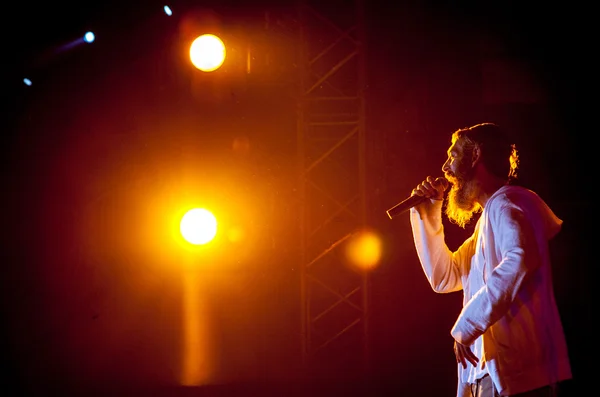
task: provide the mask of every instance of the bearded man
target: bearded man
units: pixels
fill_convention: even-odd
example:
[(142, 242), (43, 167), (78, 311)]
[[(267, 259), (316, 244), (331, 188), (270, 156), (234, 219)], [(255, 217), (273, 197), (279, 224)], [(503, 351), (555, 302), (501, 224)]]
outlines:
[[(558, 396), (561, 382), (572, 378), (566, 340), (554, 295), (549, 242), (561, 230), (562, 222), (534, 191), (512, 184), (517, 176), (519, 157), (516, 149), (499, 126), (493, 123), (483, 123), (455, 131), (452, 135), (447, 159), (442, 167), (444, 178), (427, 177), (411, 193), (428, 199), (410, 209), (410, 222), (417, 253), (424, 272), (433, 290), (439, 294), (463, 290), (463, 307), (451, 330), (458, 373), (457, 397), (536, 396)], [(443, 213), (452, 222), (463, 228), (479, 214), (473, 234), (464, 241), (456, 251), (451, 251), (446, 244), (442, 219)]]

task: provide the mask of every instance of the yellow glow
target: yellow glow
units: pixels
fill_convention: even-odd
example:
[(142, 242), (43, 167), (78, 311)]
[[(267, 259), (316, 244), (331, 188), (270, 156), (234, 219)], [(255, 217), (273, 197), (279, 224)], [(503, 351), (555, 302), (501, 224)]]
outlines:
[(234, 226), (229, 230), (228, 235), (229, 241), (236, 243), (241, 241), (245, 238), (245, 234), (244, 230), (240, 227)]
[(357, 234), (351, 239), (346, 248), (347, 259), (354, 265), (362, 269), (370, 269), (375, 267), (380, 261), (382, 252), (382, 244), (379, 236), (372, 232), (364, 231)]
[(215, 237), (217, 230), (217, 221), (213, 214), (208, 210), (199, 208), (195, 208), (187, 212), (182, 218), (180, 224), (180, 231), (184, 239), (190, 243), (196, 245), (200, 245), (208, 243)]
[(181, 383), (186, 386), (197, 386), (209, 383), (213, 374), (213, 356), (211, 347), (215, 343), (211, 339), (210, 334), (209, 317), (201, 295), (201, 281), (197, 273), (187, 273), (184, 277), (183, 318), (184, 322), (183, 327), (182, 366)]
[(224, 62), (226, 55), (226, 50), (224, 44), (220, 38), (211, 34), (204, 34), (195, 39), (190, 46), (190, 58), (193, 65), (198, 69), (205, 72), (211, 72), (217, 70)]

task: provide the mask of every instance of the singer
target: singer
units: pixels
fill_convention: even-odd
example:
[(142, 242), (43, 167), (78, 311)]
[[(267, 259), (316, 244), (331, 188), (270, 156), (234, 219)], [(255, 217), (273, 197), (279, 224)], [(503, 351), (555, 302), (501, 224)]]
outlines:
[[(423, 198), (410, 209), (410, 221), (417, 253), (426, 277), (435, 293), (463, 292), (463, 307), (450, 332), (454, 340), (454, 349), (458, 370), (457, 397), (538, 396), (560, 396), (561, 388), (572, 376), (566, 341), (553, 290), (549, 249), (549, 241), (561, 230), (562, 222), (535, 192), (514, 184), (519, 158), (516, 148), (497, 124), (483, 123), (455, 131), (452, 135), (447, 159), (442, 167), (445, 179), (428, 177), (413, 189), (412, 194)], [(442, 212), (452, 222), (463, 228), (479, 214), (474, 233), (453, 253), (446, 244), (443, 231)]]

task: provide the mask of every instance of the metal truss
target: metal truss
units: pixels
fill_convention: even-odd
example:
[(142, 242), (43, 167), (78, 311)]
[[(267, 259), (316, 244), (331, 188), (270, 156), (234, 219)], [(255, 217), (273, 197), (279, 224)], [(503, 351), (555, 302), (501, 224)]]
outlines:
[(300, 210), (301, 262), (302, 346), (304, 368), (313, 376), (347, 376), (351, 373), (361, 374), (368, 367), (368, 274), (352, 267), (345, 254), (345, 248), (350, 238), (366, 224), (365, 170), (366, 166), (365, 99), (364, 94), (366, 83), (364, 44), (363, 7), (361, 0), (323, 2), (300, 0), (298, 5), (299, 19), (299, 63), (300, 79), (298, 100), (297, 137)]

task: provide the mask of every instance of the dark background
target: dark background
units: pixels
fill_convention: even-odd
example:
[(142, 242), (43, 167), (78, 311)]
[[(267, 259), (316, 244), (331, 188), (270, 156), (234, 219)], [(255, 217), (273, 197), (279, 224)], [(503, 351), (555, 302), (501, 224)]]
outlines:
[[(2, 364), (3, 395), (89, 395), (97, 391), (164, 388), (176, 392), (179, 298), (174, 272), (165, 272), (159, 263), (170, 256), (131, 248), (126, 241), (144, 215), (127, 198), (138, 190), (152, 199), (152, 191), (169, 191), (169, 167), (175, 168), (191, 139), (203, 141), (199, 164), (203, 177), (214, 168), (230, 176), (251, 198), (246, 205), (264, 202), (265, 195), (274, 198), (267, 209), (278, 222), (256, 225), (267, 244), (258, 244), (260, 256), (247, 255), (247, 270), (212, 276), (222, 288), (215, 292), (210, 308), (219, 330), (221, 363), (217, 383), (229, 385), (233, 395), (270, 395), (293, 395), (292, 389), (327, 395), (358, 390), (361, 379), (349, 378), (315, 386), (298, 375), (301, 361), (298, 274), (293, 256), (294, 168), (295, 116), (289, 87), (261, 75), (249, 86), (228, 80), (225, 95), (217, 84), (204, 81), (213, 90), (199, 98), (190, 87), (195, 74), (177, 58), (183, 11), (190, 12), (195, 5), (219, 8), (223, 19), (259, 26), (261, 11), (269, 8), (283, 26), (272, 30), (275, 35), (293, 31), (293, 8), (284, 2), (221, 2), (213, 4), (187, 1), (171, 5), (176, 13), (170, 20), (162, 14), (159, 2), (105, 2), (101, 4), (12, 4), (3, 12), (2, 35), (3, 247), (2, 254)], [(484, 121), (498, 122), (510, 132), (521, 152), (520, 183), (538, 192), (564, 221), (564, 229), (552, 244), (556, 292), (569, 345), (575, 379), (568, 387), (571, 392), (582, 389), (592, 373), (586, 363), (591, 347), (590, 256), (592, 237), (587, 230), (592, 212), (587, 177), (590, 147), (576, 114), (578, 83), (581, 76), (579, 48), (586, 42), (574, 25), (576, 5), (530, 2), (405, 2), (401, 5), (374, 1), (367, 4), (367, 136), (373, 161), (368, 165), (370, 222), (390, 247), (372, 276), (371, 303), (372, 395), (453, 396), (456, 378), (450, 331), (461, 305), (461, 294), (435, 295), (424, 278), (413, 247), (407, 217), (391, 221), (383, 214), (427, 175), (439, 175), (452, 130)], [(255, 155), (242, 161), (230, 155), (232, 139), (245, 127)], [(99, 37), (95, 43), (59, 50), (89, 29)], [(447, 224), (448, 245), (455, 247), (470, 232)], [(99, 227), (92, 243), (80, 235), (87, 221)], [(280, 66), (282, 81), (290, 76), (290, 65)], [(32, 76), (32, 87), (22, 85), (23, 76)]]

